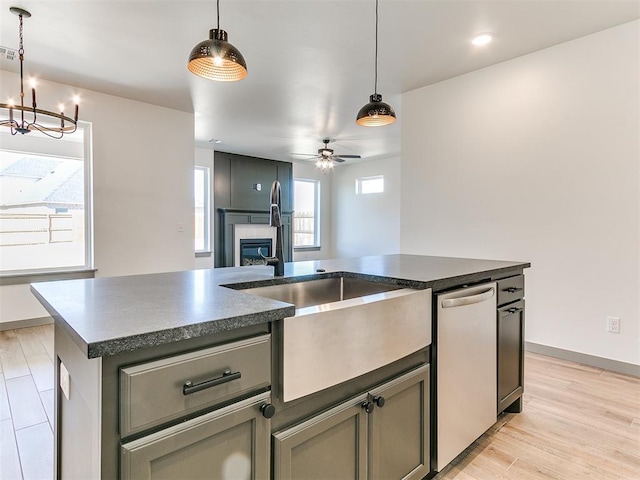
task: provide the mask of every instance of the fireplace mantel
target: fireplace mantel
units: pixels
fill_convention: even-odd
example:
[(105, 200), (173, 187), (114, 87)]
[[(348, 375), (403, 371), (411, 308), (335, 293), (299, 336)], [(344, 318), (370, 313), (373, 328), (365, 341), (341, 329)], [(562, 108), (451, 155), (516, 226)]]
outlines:
[[(221, 267), (234, 266), (235, 260), (235, 225), (269, 225), (269, 212), (265, 210), (247, 210), (228, 208), (217, 208), (219, 219), (219, 231), (216, 236), (217, 241), (214, 245), (215, 259), (215, 267)], [(283, 244), (285, 262), (292, 261), (292, 212), (284, 212), (281, 215), (283, 226)]]

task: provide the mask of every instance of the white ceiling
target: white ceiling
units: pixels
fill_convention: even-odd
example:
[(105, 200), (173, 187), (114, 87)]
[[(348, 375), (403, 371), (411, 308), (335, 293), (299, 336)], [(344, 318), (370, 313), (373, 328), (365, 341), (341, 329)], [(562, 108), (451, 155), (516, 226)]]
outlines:
[[(355, 115), (373, 92), (375, 0), (221, 0), (220, 27), (228, 32), (230, 41), (243, 53), (248, 65), (248, 78), (238, 83), (219, 83), (197, 78), (185, 68), (189, 51), (216, 27), (216, 1), (88, 0), (0, 0), (0, 45), (18, 49), (17, 17), (8, 12), (10, 5), (28, 9), (33, 16), (25, 21), (25, 72), (45, 79), (195, 113), (196, 143), (207, 147), (211, 138), (221, 139), (223, 143), (214, 148), (231, 152), (290, 161), (292, 152), (315, 153), (325, 136), (336, 140), (335, 153), (361, 154), (364, 160), (400, 155), (401, 93), (640, 18), (640, 0), (380, 0), (379, 94), (396, 109), (399, 121), (388, 127), (368, 128), (355, 125)], [(477, 32), (494, 32), (495, 42), (484, 48), (472, 47), (469, 39)], [(0, 70), (18, 71), (17, 61), (1, 60)]]

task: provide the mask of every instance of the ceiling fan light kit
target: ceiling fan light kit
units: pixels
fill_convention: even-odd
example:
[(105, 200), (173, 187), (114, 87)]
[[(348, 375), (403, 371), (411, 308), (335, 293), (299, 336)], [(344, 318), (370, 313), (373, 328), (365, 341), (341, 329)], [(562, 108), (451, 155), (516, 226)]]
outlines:
[(374, 92), (370, 97), (370, 102), (361, 108), (357, 114), (356, 123), (362, 126), (372, 127), (388, 125), (396, 121), (396, 115), (394, 110), (389, 104), (382, 102), (382, 95), (377, 93), (378, 61), (378, 0), (376, 0), (375, 31), (375, 69)]
[(295, 155), (309, 156), (317, 159), (315, 165), (319, 169), (324, 173), (333, 169), (336, 163), (343, 163), (347, 159), (360, 159), (362, 156), (351, 154), (347, 155), (335, 154), (333, 149), (327, 148), (331, 140), (325, 137), (322, 141), (324, 145), (322, 148), (318, 149), (317, 154), (292, 154)]
[[(28, 133), (32, 131), (38, 131), (52, 138), (59, 139), (65, 134), (69, 134), (75, 132), (77, 128), (79, 106), (77, 96), (74, 100), (75, 106), (74, 118), (64, 115), (64, 106), (60, 104), (60, 113), (50, 111), (37, 108), (35, 82), (31, 84), (31, 90), (32, 106), (24, 106), (24, 79), (23, 66), (24, 58), (23, 35), (23, 17), (28, 18), (32, 15), (28, 11), (18, 7), (10, 7), (9, 11), (19, 17), (19, 42), (20, 82), (19, 106), (11, 100), (6, 103), (0, 103), (0, 109), (8, 110), (8, 119), (0, 119), (0, 126), (9, 127), (12, 135)], [(45, 123), (39, 123), (42, 118)]]
[(330, 158), (321, 158), (316, 161), (316, 167), (320, 170), (325, 174), (334, 168), (334, 161)]
[(238, 49), (228, 42), (228, 33), (220, 28), (219, 15), (219, 0), (217, 0), (217, 28), (209, 31), (209, 39), (199, 43), (192, 50), (189, 57), (188, 66), (189, 71), (202, 78), (218, 81), (230, 82), (242, 80), (247, 76), (247, 66), (244, 57)]

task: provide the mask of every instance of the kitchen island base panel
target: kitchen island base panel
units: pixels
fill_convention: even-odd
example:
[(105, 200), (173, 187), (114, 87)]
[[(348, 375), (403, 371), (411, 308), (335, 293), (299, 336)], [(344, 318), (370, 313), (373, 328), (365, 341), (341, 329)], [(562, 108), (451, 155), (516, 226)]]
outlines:
[[(54, 338), (56, 365), (54, 372), (54, 471), (57, 478), (100, 478), (100, 468), (101, 446), (100, 442), (101, 428), (101, 380), (102, 358), (90, 359), (82, 352), (60, 326), (56, 323), (54, 327)], [(68, 372), (69, 380), (69, 398), (67, 399), (60, 387), (60, 363), (63, 363)]]

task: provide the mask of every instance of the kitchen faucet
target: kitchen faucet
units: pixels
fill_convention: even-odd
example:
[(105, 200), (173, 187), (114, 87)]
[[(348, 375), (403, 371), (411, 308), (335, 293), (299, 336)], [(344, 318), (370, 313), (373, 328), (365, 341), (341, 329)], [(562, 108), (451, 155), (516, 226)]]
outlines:
[(274, 276), (284, 276), (283, 238), (282, 233), (283, 228), (281, 214), (281, 187), (279, 181), (275, 180), (272, 185), (270, 195), (270, 227), (276, 227), (276, 235), (275, 256), (267, 257), (263, 255), (260, 248), (258, 248), (259, 255), (265, 260), (265, 264), (274, 267)]

